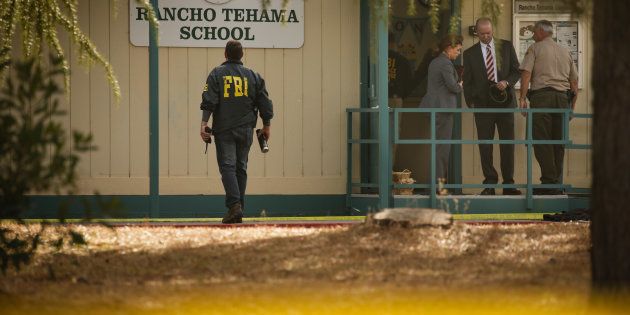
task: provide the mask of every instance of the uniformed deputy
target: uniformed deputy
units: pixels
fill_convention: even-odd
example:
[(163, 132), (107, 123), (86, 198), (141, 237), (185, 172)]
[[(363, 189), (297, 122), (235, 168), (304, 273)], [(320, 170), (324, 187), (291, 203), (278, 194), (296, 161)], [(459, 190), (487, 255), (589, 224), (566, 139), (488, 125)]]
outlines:
[[(520, 66), (521, 72), (521, 90), (519, 103), (521, 108), (527, 108), (526, 96), (528, 96), (532, 108), (557, 108), (564, 109), (570, 107), (574, 109), (578, 91), (578, 77), (576, 69), (568, 49), (558, 44), (552, 39), (553, 27), (549, 21), (542, 20), (535, 23), (534, 36), (535, 43), (529, 47), (523, 61)], [(541, 168), (541, 184), (557, 184), (561, 183), (563, 171), (564, 145), (545, 145), (539, 144), (534, 146), (535, 156)], [(533, 140), (562, 140), (563, 126), (563, 114), (557, 113), (534, 113), (533, 118)], [(556, 189), (535, 189), (534, 194), (563, 194), (562, 190)]]
[(244, 202), (247, 180), (247, 165), (249, 151), (253, 141), (253, 129), (256, 124), (258, 111), (263, 122), (263, 133), (268, 140), (270, 136), (270, 121), (273, 116), (273, 107), (268, 95), (263, 78), (256, 72), (243, 66), (241, 59), (243, 55), (243, 49), (240, 42), (231, 40), (227, 43), (225, 49), (225, 62), (211, 71), (207, 79), (203, 93), (200, 107), (203, 112), (200, 135), (205, 142), (212, 136), (205, 131), (209, 118), (213, 114), (212, 131), (215, 139), (217, 160), (226, 196), (226, 206), (229, 210), (223, 219), (223, 223), (242, 223)]

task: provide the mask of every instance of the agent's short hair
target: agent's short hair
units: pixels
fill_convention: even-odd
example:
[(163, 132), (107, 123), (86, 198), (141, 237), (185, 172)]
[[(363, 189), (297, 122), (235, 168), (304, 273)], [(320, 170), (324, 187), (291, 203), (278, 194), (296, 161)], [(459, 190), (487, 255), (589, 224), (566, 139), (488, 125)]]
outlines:
[(550, 35), (553, 34), (553, 26), (551, 22), (547, 20), (540, 20), (535, 23), (535, 29), (539, 29)]
[(243, 50), (242, 46), (240, 42), (235, 40), (231, 40), (227, 42), (225, 49), (225, 53), (226, 57), (230, 60), (240, 60), (243, 56)]
[(441, 39), (439, 44), (438, 47), (440, 52), (444, 51), (447, 47), (454, 47), (458, 45), (462, 45), (463, 41), (463, 37), (458, 35), (450, 34), (448, 34)]

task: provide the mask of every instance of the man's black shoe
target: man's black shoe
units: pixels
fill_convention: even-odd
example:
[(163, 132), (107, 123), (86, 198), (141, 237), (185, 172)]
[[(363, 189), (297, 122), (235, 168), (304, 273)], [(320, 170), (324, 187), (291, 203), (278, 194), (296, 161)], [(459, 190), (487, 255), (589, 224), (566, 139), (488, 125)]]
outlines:
[(504, 188), (503, 191), (503, 195), (520, 195), (522, 194), (520, 190), (513, 188)]
[(495, 195), (496, 193), (495, 194), (495, 189), (493, 188), (486, 188), (479, 194), (482, 195)]
[(242, 204), (238, 203), (231, 206), (226, 215), (222, 220), (222, 223), (227, 224), (242, 223), (243, 212), (242, 211), (241, 205)]

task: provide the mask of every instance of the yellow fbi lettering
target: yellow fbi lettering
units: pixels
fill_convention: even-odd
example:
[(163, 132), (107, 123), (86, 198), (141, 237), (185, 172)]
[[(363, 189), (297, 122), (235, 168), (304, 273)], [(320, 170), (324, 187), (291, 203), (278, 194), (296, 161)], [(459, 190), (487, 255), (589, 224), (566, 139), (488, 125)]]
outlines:
[[(224, 88), (224, 98), (248, 96), (248, 78), (242, 78), (238, 76), (223, 76)], [(229, 93), (232, 92), (232, 95)]]

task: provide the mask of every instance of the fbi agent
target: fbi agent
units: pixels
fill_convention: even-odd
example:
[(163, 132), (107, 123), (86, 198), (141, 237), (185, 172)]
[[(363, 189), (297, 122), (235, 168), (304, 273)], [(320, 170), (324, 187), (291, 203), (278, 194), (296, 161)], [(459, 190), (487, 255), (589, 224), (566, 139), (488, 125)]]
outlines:
[[(244, 202), (247, 180), (247, 169), (248, 155), (253, 139), (253, 129), (256, 124), (258, 112), (263, 122), (263, 133), (268, 140), (270, 136), (270, 121), (273, 116), (273, 107), (268, 95), (263, 78), (256, 72), (244, 66), (241, 60), (244, 51), (240, 42), (232, 40), (227, 42), (225, 49), (225, 62), (212, 70), (208, 76), (202, 95), (202, 101), (199, 109), (203, 110), (200, 134), (203, 141), (209, 141), (214, 134), (216, 146), (217, 161), (226, 195), (225, 204), (229, 210), (223, 219), (223, 223), (242, 223)], [(205, 131), (210, 117), (213, 116), (211, 132)]]

